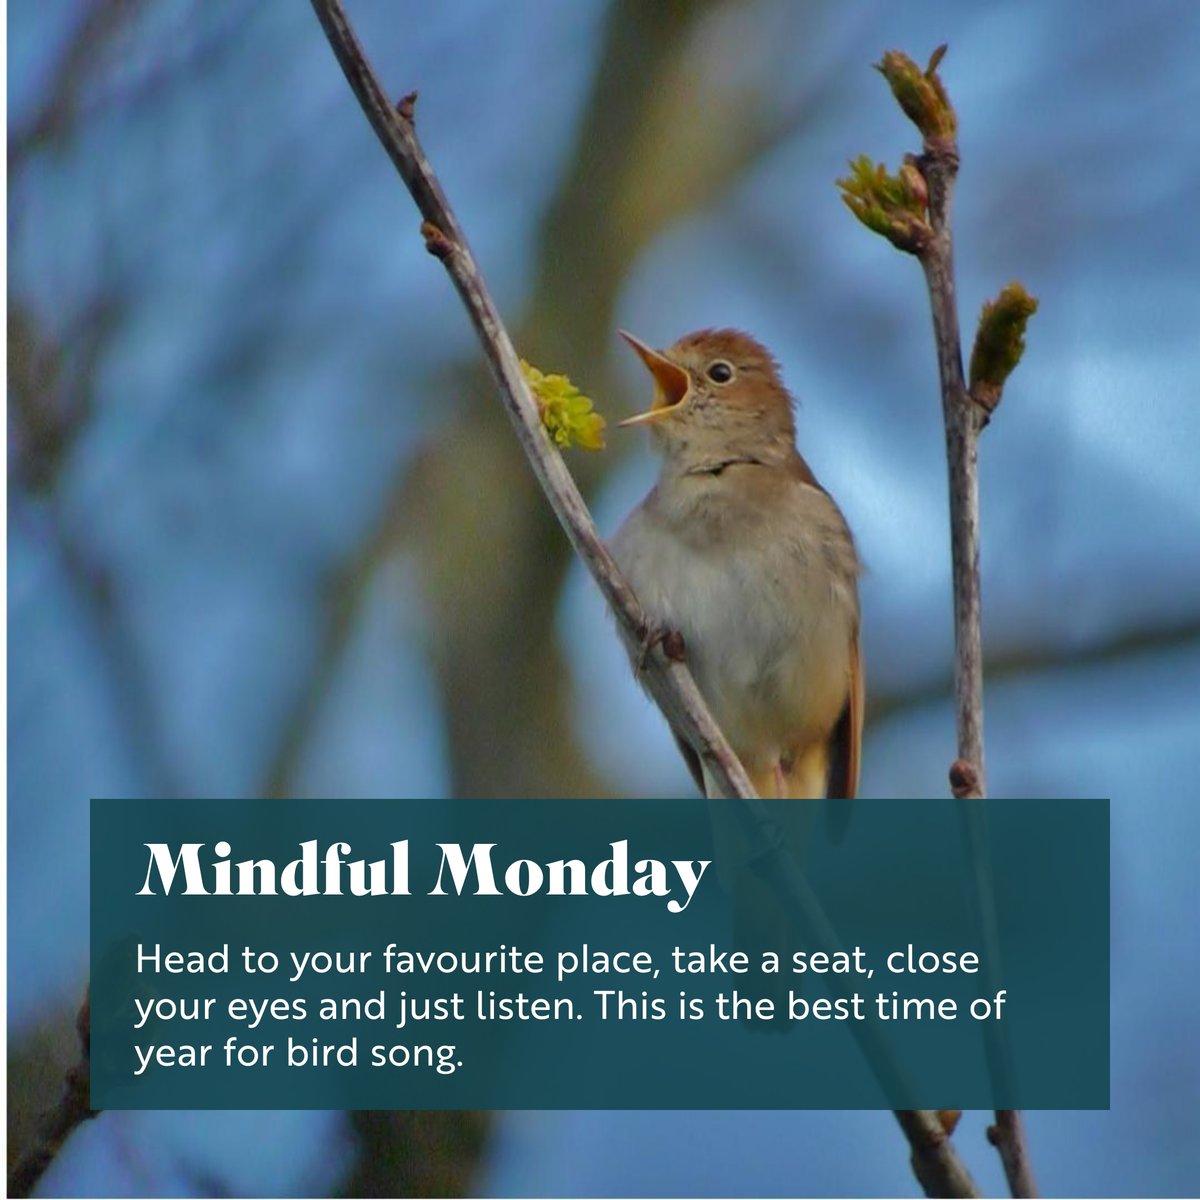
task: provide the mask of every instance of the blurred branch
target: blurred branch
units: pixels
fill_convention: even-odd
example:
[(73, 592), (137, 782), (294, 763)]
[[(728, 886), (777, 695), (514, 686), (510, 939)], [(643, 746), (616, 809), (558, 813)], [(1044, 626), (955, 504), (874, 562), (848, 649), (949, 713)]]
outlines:
[[(571, 668), (554, 631), (556, 611), (572, 555), (522, 458), (476, 360), (437, 381), (437, 392), (464, 398), (463, 408), (423, 455), (412, 480), (410, 524), (419, 538), (436, 665), (447, 726), (453, 789), (458, 795), (602, 795), (612, 786), (584, 754), (574, 716)], [(695, 77), (677, 69), (692, 31), (714, 2), (683, 5), (617, 0), (608, 11), (589, 98), (578, 124), (568, 166), (539, 228), (531, 299), (515, 338), (525, 357), (581, 380), (593, 396), (611, 394), (612, 312), (628, 268), (661, 227), (695, 202), (696, 192), (660, 187), (664, 180), (680, 181), (680, 171), (654, 172), (639, 167), (648, 158), (661, 160), (662, 144), (641, 134), (663, 103), (686, 103)], [(577, 481), (585, 495), (600, 479), (602, 465), (586, 459), (576, 466)], [(705, 162), (720, 165), (734, 140), (713, 136)]]
[(326, 591), (325, 607), (328, 617), (323, 628), (313, 667), (285, 719), (282, 736), (267, 769), (262, 794), (267, 797), (284, 798), (295, 795), (301, 760), (322, 705), (359, 618), (371, 582), (377, 569), (395, 550), (404, 507), (405, 490), (401, 484), (389, 495), (382, 514), (367, 538), (335, 572)]
[[(55, 491), (93, 414), (96, 373), (126, 311), (126, 296), (113, 288), (101, 289), (54, 337), (47, 333), (24, 298), (10, 294), (8, 320), (9, 422), (15, 454), (10, 458), (10, 498), (30, 498), (25, 516), (36, 522), (46, 518), (64, 572), (89, 618), (91, 633), (103, 655), (121, 726), (133, 744), (134, 756), (149, 774), (153, 791), (165, 797), (182, 794), (159, 728), (159, 703), (143, 665), (134, 636), (120, 605), (117, 587), (111, 571), (71, 529)], [(30, 153), (50, 143), (64, 141), (76, 131), (83, 90), (96, 71), (108, 46), (144, 7), (144, 0), (90, 0), (47, 78), (45, 96), (28, 123), (12, 132), (9, 141), (9, 169), (12, 176)]]
[(345, 1188), (345, 1195), (370, 1197), (399, 1196), (428, 1197), (477, 1195), (467, 1164), (474, 1164), (482, 1156), (489, 1112), (366, 1111), (354, 1114), (352, 1122), (360, 1141), (370, 1148), (370, 1153), (359, 1154), (355, 1172)]
[(16, 296), (9, 296), (8, 337), (9, 420), (15, 451), (10, 458), (10, 480), (31, 492), (50, 492), (78, 437), (92, 415), (93, 380), (97, 366), (126, 310), (122, 299), (108, 292), (100, 292), (79, 313), (60, 337), (49, 337), (39, 326), (29, 306)]
[(51, 72), (52, 81), (41, 104), (28, 121), (12, 130), (8, 140), (8, 168), (10, 175), (16, 172), (30, 154), (62, 138), (75, 122), (83, 91), (93, 68), (107, 46), (144, 5), (145, 0), (91, 0), (84, 8), (84, 15), (72, 33)]
[[(1084, 670), (1115, 663), (1132, 657), (1185, 647), (1200, 639), (1200, 619), (1184, 618), (1177, 621), (1131, 627), (1117, 632), (1103, 641), (1078, 647), (1055, 644), (1036, 648), (1015, 648), (1010, 651), (985, 656), (985, 671), (990, 683), (1019, 680), (1024, 677), (1054, 671)], [(940, 701), (953, 691), (952, 677), (944, 677), (881, 696), (877, 694), (868, 705), (868, 718), (871, 723), (889, 719), (913, 709)]]
[[(970, 390), (965, 386), (955, 292), (951, 208), (958, 168), (957, 117), (937, 70), (947, 48), (940, 46), (923, 69), (901, 51), (888, 51), (878, 66), (898, 103), (922, 134), (922, 155), (908, 156), (895, 176), (863, 156), (851, 163), (851, 174), (839, 182), (847, 206), (862, 223), (903, 251), (915, 255), (923, 268), (929, 294), (937, 355), (948, 465), (955, 634), (954, 681), (958, 754), (949, 771), (952, 794), (960, 800), (981, 800), (986, 794), (983, 733), (983, 679), (978, 472), (978, 436), (1001, 400), (1002, 386), (1022, 355), (1025, 324), (1037, 305), (1018, 283), (1009, 285), (982, 313), (973, 353)], [(963, 810), (974, 886), (968, 900), (983, 945), (990, 975), (1000, 971), (996, 917), (981, 809), (972, 803)], [(1037, 1195), (1019, 1112), (999, 1109), (988, 1136), (999, 1151), (1013, 1197)], [(994, 1090), (1002, 1097), (1012, 1093), (1004, 1035), (989, 1028), (986, 1043)]]
[(65, 1074), (63, 1092), (60, 1101), (44, 1118), (36, 1141), (16, 1162), (8, 1176), (8, 1196), (17, 1198), (29, 1196), (71, 1133), (87, 1120), (98, 1115), (89, 1104), (90, 1076), (90, 1008), (89, 999), (86, 993), (75, 1022), (80, 1045), (80, 1061)]
[[(61, 349), (53, 346), (38, 353), (43, 360), (31, 376), (21, 364), (28, 354), (10, 340), (10, 418), (19, 455), (12, 468), (10, 514), (35, 526), (34, 537), (42, 537), (53, 546), (57, 561), (86, 616), (88, 630), (104, 660), (108, 684), (113, 694), (112, 709), (117, 712), (134, 757), (149, 778), (150, 791), (165, 798), (184, 794), (160, 729), (160, 707), (133, 632), (122, 609), (114, 574), (74, 532), (54, 489), (65, 459), (90, 416), (94, 371), (113, 325), (106, 321), (101, 332), (88, 332), (82, 368), (75, 369), (68, 386), (62, 383)], [(29, 323), (23, 323), (20, 340), (41, 344)], [(59, 400), (54, 393), (75, 393), (73, 400)], [(15, 303), (10, 311), (10, 327), (19, 308)]]
[(164, 800), (186, 794), (165, 742), (160, 725), (161, 704), (147, 671), (133, 630), (119, 601), (116, 584), (111, 570), (87, 551), (82, 543), (66, 529), (66, 521), (60, 516), (56, 516), (58, 552), (67, 575), (89, 611), (93, 633), (106, 660), (110, 684), (116, 696), (115, 707), (122, 713), (122, 724), (132, 744), (135, 758), (149, 778), (149, 792)]

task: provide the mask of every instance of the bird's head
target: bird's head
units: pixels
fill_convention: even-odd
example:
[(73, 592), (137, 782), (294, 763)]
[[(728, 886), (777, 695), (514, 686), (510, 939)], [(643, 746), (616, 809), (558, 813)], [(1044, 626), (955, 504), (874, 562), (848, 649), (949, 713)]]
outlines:
[(726, 456), (744, 455), (757, 461), (776, 462), (794, 453), (794, 425), (792, 400), (781, 380), (778, 365), (770, 352), (750, 335), (731, 329), (708, 329), (685, 335), (666, 350), (655, 350), (623, 330), (621, 336), (629, 343), (655, 379), (654, 397), (650, 409), (619, 423), (623, 426), (648, 425), (668, 457), (699, 464)]

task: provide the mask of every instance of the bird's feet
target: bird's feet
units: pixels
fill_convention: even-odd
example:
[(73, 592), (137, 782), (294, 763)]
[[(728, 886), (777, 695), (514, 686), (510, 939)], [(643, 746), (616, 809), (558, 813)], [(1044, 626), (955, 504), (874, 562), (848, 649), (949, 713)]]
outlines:
[(683, 662), (685, 657), (685, 646), (683, 636), (679, 631), (656, 625), (644, 625), (639, 632), (639, 648), (635, 663), (636, 674), (640, 675), (644, 672), (649, 662), (649, 658), (655, 647), (661, 645), (664, 655), (672, 661)]

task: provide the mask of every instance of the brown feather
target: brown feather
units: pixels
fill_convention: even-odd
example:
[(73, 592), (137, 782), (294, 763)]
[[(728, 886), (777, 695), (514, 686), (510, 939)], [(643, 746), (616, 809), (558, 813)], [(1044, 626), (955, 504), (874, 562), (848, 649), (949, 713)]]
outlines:
[(702, 796), (706, 795), (706, 790), (703, 773), (699, 757), (686, 740), (674, 734), (676, 743), (694, 781)]
[(840, 841), (848, 830), (851, 817), (851, 806), (840, 802), (855, 798), (858, 790), (860, 766), (864, 700), (864, 679), (858, 637), (856, 633), (851, 649), (850, 695), (831, 736), (831, 762), (827, 795), (826, 828), (833, 841)]
[(846, 704), (834, 728), (830, 741), (830, 768), (827, 795), (830, 799), (853, 799), (857, 793), (859, 781), (864, 700), (863, 674), (858, 636), (856, 635), (851, 646), (849, 693)]

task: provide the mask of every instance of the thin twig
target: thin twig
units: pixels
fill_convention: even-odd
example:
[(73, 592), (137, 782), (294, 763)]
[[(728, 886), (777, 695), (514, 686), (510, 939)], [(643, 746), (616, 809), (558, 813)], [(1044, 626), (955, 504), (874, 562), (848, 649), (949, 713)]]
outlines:
[(8, 1176), (8, 1196), (13, 1197), (29, 1196), (67, 1139), (76, 1128), (98, 1114), (90, 1105), (90, 999), (86, 994), (76, 1018), (76, 1029), (80, 1044), (80, 1061), (65, 1073), (63, 1093), (55, 1107), (44, 1116), (36, 1142), (18, 1159)]
[(950, 1137), (935, 1112), (924, 1110), (896, 1110), (895, 1116), (910, 1145), (912, 1169), (926, 1196), (932, 1198), (961, 1197), (976, 1197), (980, 1195), (971, 1177), (951, 1144)]
[[(614, 614), (622, 637), (635, 651), (646, 644), (650, 631), (641, 606), (600, 538), (586, 506), (561, 457), (543, 429), (537, 408), (525, 385), (511, 341), (486, 288), (463, 233), (417, 139), (413, 121), (414, 93), (392, 105), (370, 66), (339, 0), (310, 0), (331, 47), (367, 117), (413, 197), (423, 218), (422, 232), (428, 250), (443, 263), (471, 318), (519, 441), (554, 512)], [(655, 645), (646, 660), (643, 682), (670, 724), (708, 764), (710, 775), (722, 796), (756, 800), (752, 785), (709, 712), (686, 665)], [(978, 1194), (933, 1111), (898, 1111), (896, 1117), (910, 1144), (916, 1175), (929, 1196), (974, 1196)]]
[(995, 1123), (988, 1128), (987, 1135), (989, 1142), (996, 1147), (1002, 1162), (1011, 1193), (1015, 1197), (1035, 1197), (1039, 1194), (1033, 1175), (1021, 1112), (1013, 1110), (997, 1110)]
[(977, 439), (984, 422), (983, 412), (970, 397), (965, 386), (955, 292), (953, 250), (950, 220), (953, 189), (958, 166), (958, 148), (952, 143), (926, 147), (919, 164), (928, 186), (929, 214), (933, 237), (918, 255), (926, 276), (932, 312), (941, 390), (949, 476), (951, 543), (954, 607), (955, 661), (954, 674), (958, 758), (973, 766), (977, 785), (973, 797), (980, 798), (986, 794), (983, 741), (983, 668), (979, 561), (980, 547)]
[[(792, 920), (805, 931), (812, 943), (831, 957), (844, 952), (837, 935), (793, 856), (784, 849), (784, 839), (760, 800), (747, 800), (737, 806), (744, 833), (753, 850), (752, 864), (756, 872), (773, 887)], [(915, 1176), (928, 1197), (976, 1197), (980, 1195), (970, 1174), (951, 1144), (948, 1129), (934, 1110), (896, 1109), (894, 1115), (911, 1148), (910, 1162)], [(887, 1096), (902, 1104), (911, 1096), (908, 1076), (893, 1055), (888, 1042), (874, 1021), (852, 1023), (851, 1032)], [(837, 991), (848, 985), (832, 975), (828, 984)]]
[[(1031, 677), (1053, 673), (1080, 673), (1133, 658), (1187, 650), (1200, 641), (1200, 614), (1185, 614), (1173, 620), (1132, 623), (1091, 644), (1080, 646), (1050, 645), (1014, 648), (991, 653), (985, 660), (986, 675), (993, 688), (999, 680), (1028, 686)], [(894, 718), (915, 709), (941, 702), (952, 689), (952, 679), (944, 677), (933, 677), (892, 692), (878, 690), (868, 699), (867, 724)]]
[[(956, 301), (951, 217), (953, 193), (959, 165), (954, 114), (938, 83), (937, 91), (950, 119), (938, 129), (914, 116), (923, 133), (923, 154), (914, 162), (926, 184), (930, 237), (921, 239), (915, 250), (924, 271), (929, 293), (937, 355), (948, 464), (955, 646), (954, 678), (958, 756), (949, 770), (954, 797), (968, 801), (986, 797), (983, 727), (983, 671), (978, 462), (978, 438), (1000, 398), (998, 387), (989, 405), (981, 404), (966, 387)], [(989, 973), (996, 978), (1000, 970), (994, 899), (986, 853), (983, 811), (970, 803), (964, 812), (969, 855), (977, 888), (971, 904), (985, 942)], [(996, 1123), (989, 1130), (989, 1140), (998, 1148), (1012, 1197), (1035, 1197), (1037, 1193), (1019, 1112), (996, 1109)], [(1013, 1094), (1006, 1042), (1001, 1032), (990, 1028), (987, 1048), (994, 1089), (1003, 1097)], [(926, 76), (932, 83), (944, 46), (932, 59)]]

